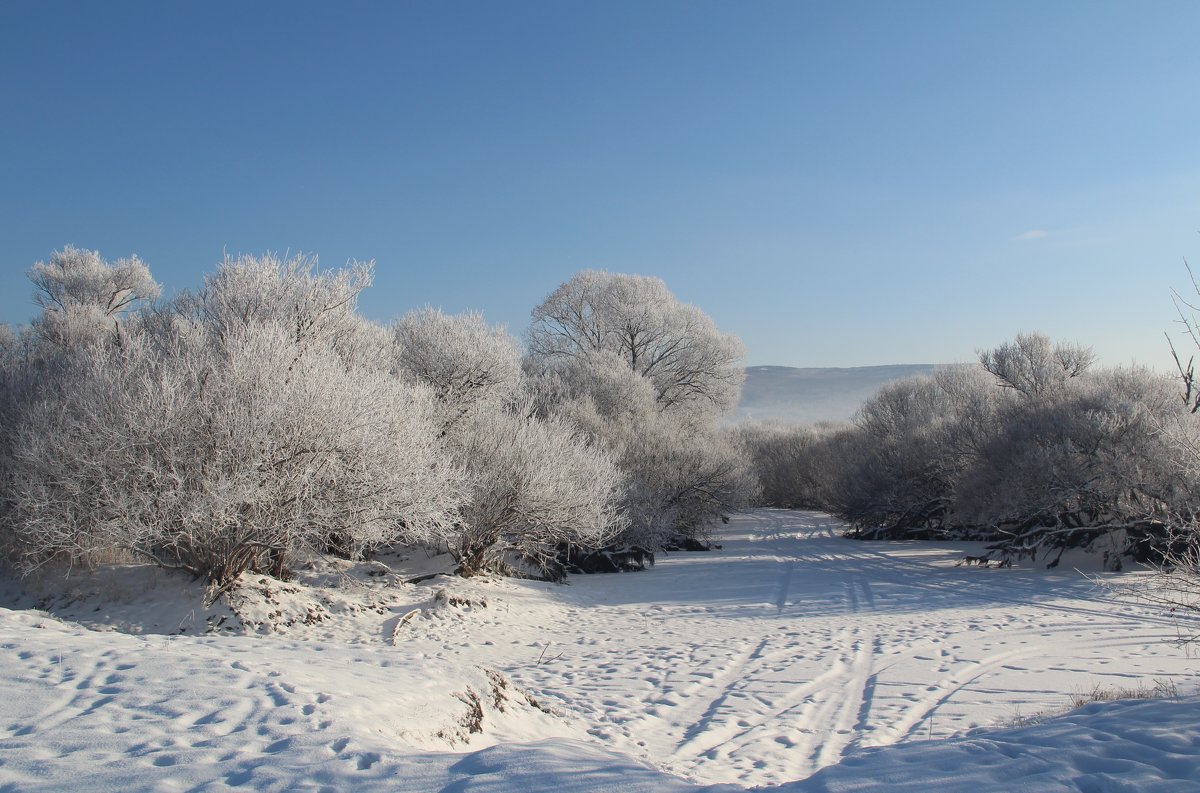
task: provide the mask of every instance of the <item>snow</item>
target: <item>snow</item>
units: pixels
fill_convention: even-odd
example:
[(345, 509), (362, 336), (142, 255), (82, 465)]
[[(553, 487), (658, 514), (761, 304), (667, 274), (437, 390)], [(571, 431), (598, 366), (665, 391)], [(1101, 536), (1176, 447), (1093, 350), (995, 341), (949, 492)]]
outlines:
[(445, 559), (388, 557), (358, 566), (317, 560), (292, 583), (249, 576), (228, 603), (201, 609), (201, 586), (167, 571), (135, 565), (72, 576), (63, 592), (50, 595), (49, 582), (10, 586), (0, 613), (0, 790), (391, 790), (695, 790), (777, 785), (800, 791), (1200, 790), (1200, 697), (1097, 703), (1020, 728), (996, 725), (1062, 707), (1074, 692), (1163, 681), (1191, 693), (1195, 662), (1173, 643), (1182, 627), (1169, 616), (1113, 597), (1101, 583), (1140, 574), (955, 566), (981, 546), (949, 543), (866, 543), (842, 539), (836, 521), (816, 513), (764, 510), (737, 517), (723, 531), (720, 551), (671, 554), (643, 573), (573, 577), (567, 586), (528, 581), (437, 577), (412, 585), (403, 578), (447, 568)]

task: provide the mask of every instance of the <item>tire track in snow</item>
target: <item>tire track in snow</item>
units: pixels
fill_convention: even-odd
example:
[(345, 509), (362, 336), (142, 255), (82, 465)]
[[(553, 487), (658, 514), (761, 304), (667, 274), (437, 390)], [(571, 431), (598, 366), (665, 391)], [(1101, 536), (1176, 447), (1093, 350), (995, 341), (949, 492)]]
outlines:
[(874, 611), (876, 608), (873, 590), (869, 580), (865, 577), (857, 577), (858, 584), (862, 589), (863, 597), (867, 604), (868, 609)]
[(683, 738), (676, 746), (687, 741), (686, 736), (696, 734), (703, 724), (711, 723), (718, 703), (724, 700), (733, 686), (744, 676), (747, 665), (756, 657), (761, 655), (768, 639), (748, 640), (741, 641), (741, 649), (727, 656), (730, 661), (716, 670), (702, 669), (693, 670), (701, 679), (678, 688), (665, 691), (659, 701), (635, 718), (623, 723), (612, 722), (625, 736), (636, 741), (641, 736), (671, 735), (685, 725)]
[(818, 750), (814, 759), (814, 766), (818, 768), (837, 762), (847, 750), (857, 742), (860, 723), (864, 723), (871, 707), (874, 687), (868, 685), (871, 679), (874, 662), (874, 650), (878, 645), (878, 640), (873, 638), (869, 641), (860, 637), (855, 640), (852, 665), (849, 671), (846, 688), (847, 695), (836, 709), (831, 734)]
[[(688, 727), (683, 736), (681, 741), (673, 752), (674, 757), (685, 753), (697, 756), (724, 742), (727, 729), (718, 729), (716, 724), (718, 714), (727, 701), (739, 687), (742, 675), (731, 675), (738, 679), (724, 687), (712, 698), (699, 719)], [(765, 637), (741, 664), (737, 671), (742, 673), (747, 666), (762, 656), (768, 641)], [(706, 748), (697, 750), (691, 747), (701, 741), (706, 744)]]
[[(738, 754), (738, 748), (768, 739), (777, 740), (775, 731), (763, 730), (774, 725), (786, 725), (788, 715), (813, 699), (836, 689), (847, 678), (850, 660), (844, 652), (839, 654), (828, 668), (812, 680), (791, 685), (779, 695), (772, 692), (754, 692), (755, 687), (768, 684), (767, 675), (780, 673), (781, 668), (769, 661), (796, 652), (791, 649), (749, 659), (766, 661), (759, 668), (742, 677), (719, 695), (705, 714), (706, 719), (695, 724), (672, 754), (673, 758), (684, 758), (698, 762), (720, 747), (730, 754)], [(725, 727), (718, 729), (715, 723), (719, 710), (733, 695), (745, 693), (762, 707), (729, 715)], [(830, 645), (844, 646), (852, 632), (845, 630)]]
[[(655, 672), (597, 680), (580, 671), (578, 684), (604, 707), (580, 709), (600, 718), (604, 731), (596, 736), (696, 781), (766, 784), (802, 778), (858, 749), (913, 739), (934, 715), (939, 725), (972, 726), (981, 708), (987, 718), (1006, 697), (1005, 681), (1024, 675), (1038, 676), (1037, 697), (1057, 692), (1041, 681), (1057, 674), (1111, 674), (1101, 651), (1121, 645), (1145, 646), (1146, 636), (1112, 638), (1127, 621), (1098, 605), (1088, 589), (1069, 577), (1005, 571), (983, 572), (952, 567), (953, 549), (914, 550), (902, 545), (885, 547), (841, 538), (835, 524), (768, 515), (736, 524), (726, 548), (731, 560), (744, 564), (744, 580), (723, 580), (706, 612), (721, 616), (717, 622), (689, 621), (657, 635), (660, 647), (609, 646), (603, 659), (611, 664), (611, 651), (627, 652), (618, 670), (634, 662)], [(1071, 649), (1025, 671), (1004, 665), (1043, 652), (1049, 642)], [(692, 643), (693, 651), (667, 653), (681, 640)], [(598, 655), (574, 659), (584, 671)], [(693, 589), (703, 603), (706, 590)], [(657, 686), (647, 697), (645, 683)], [(541, 687), (553, 687), (547, 675)]]

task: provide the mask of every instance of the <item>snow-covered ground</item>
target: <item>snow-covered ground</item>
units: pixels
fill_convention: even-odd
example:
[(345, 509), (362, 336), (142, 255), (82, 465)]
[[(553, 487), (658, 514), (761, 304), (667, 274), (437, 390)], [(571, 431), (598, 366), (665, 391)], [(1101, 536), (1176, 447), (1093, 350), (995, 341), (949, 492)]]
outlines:
[(566, 586), (516, 580), (439, 578), (408, 586), (379, 563), (307, 571), (292, 585), (252, 577), (229, 604), (201, 610), (199, 587), (152, 568), (125, 568), (72, 578), (61, 597), (8, 594), (0, 622), (0, 790), (672, 790), (779, 785), (803, 791), (1200, 790), (1200, 698), (1098, 704), (1021, 729), (995, 725), (1064, 706), (1072, 692), (1163, 681), (1193, 692), (1196, 661), (1172, 644), (1179, 627), (1161, 613), (1113, 600), (1093, 575), (1070, 570), (980, 569), (954, 565), (979, 546), (925, 543), (864, 543), (841, 539), (837, 523), (816, 513), (759, 511), (736, 518), (723, 530), (719, 552), (670, 555), (642, 574), (573, 577)]

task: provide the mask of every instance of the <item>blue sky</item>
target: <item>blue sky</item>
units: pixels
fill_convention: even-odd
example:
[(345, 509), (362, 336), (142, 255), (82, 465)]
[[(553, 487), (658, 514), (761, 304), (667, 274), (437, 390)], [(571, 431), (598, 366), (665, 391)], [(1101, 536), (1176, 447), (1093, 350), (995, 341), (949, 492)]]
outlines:
[(1200, 261), (1200, 3), (1010, 2), (529, 2), (251, 3), (3, 2), (0, 9), (0, 321), (26, 322), (34, 312), (24, 271), (66, 243), (100, 250), (108, 259), (139, 253), (168, 292), (197, 285), (224, 253), (313, 252), (329, 267), (353, 258), (377, 260), (376, 285), (362, 297), (364, 314), (385, 321), (426, 303), (451, 311), (475, 309), (520, 334), (533, 307), (558, 284), (584, 267), (655, 275), (745, 341), (753, 365), (838, 366), (965, 360), (1025, 329), (1093, 345), (1105, 363), (1170, 364), (1163, 333), (1174, 329), (1170, 289), (1188, 286), (1184, 258)]

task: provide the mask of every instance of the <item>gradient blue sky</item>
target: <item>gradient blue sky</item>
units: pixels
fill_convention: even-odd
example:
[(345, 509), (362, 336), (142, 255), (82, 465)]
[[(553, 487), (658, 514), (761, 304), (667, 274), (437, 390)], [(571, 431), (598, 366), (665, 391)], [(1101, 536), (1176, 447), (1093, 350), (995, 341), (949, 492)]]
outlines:
[(656, 275), (747, 343), (750, 365), (839, 366), (964, 360), (1024, 329), (1091, 344), (1106, 363), (1171, 364), (1162, 333), (1174, 329), (1170, 289), (1188, 286), (1183, 259), (1200, 260), (1200, 2), (1008, 2), (496, 2), (345, 3), (3, 2), (0, 9), (0, 321), (25, 322), (34, 312), (24, 271), (66, 243), (96, 249), (111, 259), (137, 252), (169, 291), (196, 286), (224, 252), (306, 251), (332, 267), (352, 258), (377, 260), (376, 285), (362, 298), (363, 313), (384, 321), (427, 303), (452, 311), (475, 309), (520, 334), (533, 307), (559, 283), (583, 267)]

